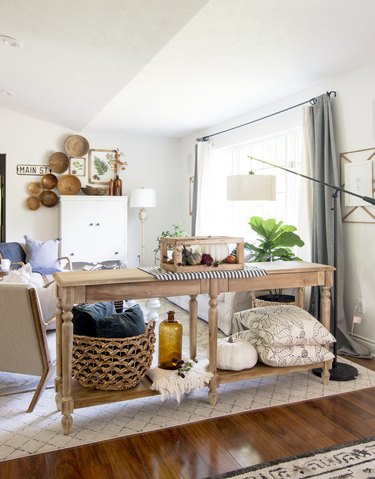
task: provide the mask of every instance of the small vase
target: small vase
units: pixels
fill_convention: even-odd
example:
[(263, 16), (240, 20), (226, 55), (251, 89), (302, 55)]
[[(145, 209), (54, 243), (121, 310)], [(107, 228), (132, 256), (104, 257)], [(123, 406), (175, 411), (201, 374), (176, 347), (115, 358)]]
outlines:
[(158, 367), (162, 369), (174, 370), (178, 368), (177, 362), (182, 358), (182, 325), (178, 321), (174, 319), (174, 311), (168, 311), (168, 318), (162, 322), (159, 327), (159, 336)]
[(122, 196), (122, 181), (117, 174), (116, 177), (114, 181), (113, 194), (115, 196)]
[(113, 196), (114, 194), (114, 180), (112, 179), (110, 179), (108, 187), (108, 194), (109, 196)]

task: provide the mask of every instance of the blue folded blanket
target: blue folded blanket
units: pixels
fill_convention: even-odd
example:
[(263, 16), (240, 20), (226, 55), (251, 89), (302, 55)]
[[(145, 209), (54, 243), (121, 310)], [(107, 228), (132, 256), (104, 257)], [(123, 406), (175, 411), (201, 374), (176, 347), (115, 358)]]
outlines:
[(145, 329), (145, 323), (142, 310), (138, 304), (131, 307), (120, 313), (116, 313), (114, 306), (112, 302), (99, 302), (92, 304), (85, 304), (76, 306), (72, 309), (73, 317), (73, 330), (74, 334), (93, 337), (114, 338), (122, 338), (140, 335), (144, 333)]

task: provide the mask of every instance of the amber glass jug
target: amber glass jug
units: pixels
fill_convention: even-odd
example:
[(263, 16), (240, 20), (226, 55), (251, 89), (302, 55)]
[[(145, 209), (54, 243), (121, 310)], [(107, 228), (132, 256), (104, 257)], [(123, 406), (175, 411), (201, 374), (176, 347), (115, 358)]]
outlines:
[(174, 317), (175, 311), (168, 311), (168, 315), (167, 320), (162, 321), (159, 327), (159, 349), (158, 364), (159, 368), (172, 370), (174, 369), (178, 369), (177, 362), (182, 358), (182, 325)]
[(113, 190), (113, 196), (122, 196), (122, 180), (117, 174), (114, 181)]

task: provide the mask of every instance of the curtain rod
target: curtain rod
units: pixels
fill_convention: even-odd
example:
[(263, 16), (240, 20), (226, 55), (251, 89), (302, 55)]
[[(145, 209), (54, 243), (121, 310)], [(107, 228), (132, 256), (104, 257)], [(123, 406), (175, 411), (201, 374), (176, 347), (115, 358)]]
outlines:
[[(281, 110), (259, 118), (240, 125), (229, 128), (200, 138), (197, 138), (196, 141), (208, 141), (211, 137), (219, 135), (251, 124), (276, 115), (301, 106), (308, 103), (312, 105), (316, 104), (317, 98), (315, 97), (295, 105), (286, 108)], [(330, 97), (332, 93), (336, 98), (336, 91), (327, 91), (326, 94)]]

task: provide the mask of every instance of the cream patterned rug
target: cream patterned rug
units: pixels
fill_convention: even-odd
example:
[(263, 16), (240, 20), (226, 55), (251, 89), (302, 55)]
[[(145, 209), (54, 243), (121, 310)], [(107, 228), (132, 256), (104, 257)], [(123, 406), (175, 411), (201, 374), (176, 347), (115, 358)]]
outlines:
[(320, 450), (282, 460), (254, 466), (223, 474), (213, 476), (205, 479), (276, 479), (295, 478), (312, 479), (316, 478), (323, 479), (374, 479), (375, 475), (375, 438), (372, 437), (367, 439)]
[[(75, 410), (73, 416), (74, 421), (72, 431), (67, 437), (63, 435), (61, 425), (61, 413), (56, 411), (53, 389), (46, 389), (32, 413), (25, 413), (34, 392), (21, 394), (5, 395), (0, 397), (0, 461), (100, 441), (227, 415), (342, 393), (375, 386), (375, 373), (358, 365), (359, 376), (356, 380), (344, 382), (333, 381), (324, 387), (320, 378), (309, 372), (301, 372), (285, 375), (261, 378), (222, 385), (219, 389), (218, 401), (215, 407), (210, 406), (207, 396), (207, 388), (196, 390), (183, 397), (179, 405), (175, 399), (169, 399), (164, 402), (157, 396), (129, 401), (109, 404)], [(187, 313), (163, 298), (159, 312), (161, 320), (166, 319), (166, 312), (172, 308), (176, 313), (175, 317), (184, 324), (184, 354), (188, 354), (187, 342), (188, 338)], [(206, 322), (199, 321), (198, 332), (200, 348), (197, 356), (203, 358), (206, 354), (206, 346), (208, 342), (208, 331)]]

